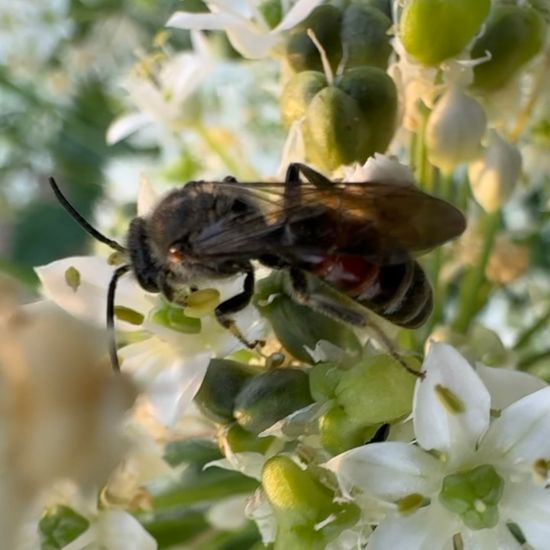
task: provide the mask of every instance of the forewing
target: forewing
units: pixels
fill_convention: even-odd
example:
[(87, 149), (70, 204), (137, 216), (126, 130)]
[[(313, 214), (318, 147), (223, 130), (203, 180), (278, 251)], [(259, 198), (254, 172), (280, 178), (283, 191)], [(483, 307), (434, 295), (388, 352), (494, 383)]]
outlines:
[[(462, 213), (449, 203), (420, 191), (416, 187), (364, 182), (336, 184), (329, 188), (319, 188), (305, 181), (290, 194), (285, 183), (236, 183), (216, 182), (217, 189), (245, 197), (259, 206), (261, 214), (253, 214), (233, 220), (227, 218), (222, 225), (210, 231), (195, 243), (202, 255), (233, 257), (245, 255), (252, 257), (271, 252), (287, 256), (325, 254), (330, 249), (331, 253), (351, 252), (385, 264), (403, 261), (410, 254), (420, 254), (460, 235), (465, 227), (465, 219)], [(288, 223), (306, 222), (317, 223), (321, 214), (331, 213), (334, 223), (325, 240), (314, 245), (302, 243), (299, 238), (288, 244), (282, 236)]]

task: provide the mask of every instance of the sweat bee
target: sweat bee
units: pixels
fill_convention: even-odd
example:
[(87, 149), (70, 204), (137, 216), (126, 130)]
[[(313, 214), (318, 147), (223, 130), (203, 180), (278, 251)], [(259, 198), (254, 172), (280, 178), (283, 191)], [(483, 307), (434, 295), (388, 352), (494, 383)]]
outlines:
[(94, 237), (127, 257), (129, 262), (114, 270), (107, 294), (107, 326), (111, 335), (110, 352), (114, 370), (119, 370), (113, 326), (115, 292), (118, 278), (131, 271), (142, 288), (148, 292), (161, 293), (172, 302), (178, 288), (204, 278), (222, 278), (245, 274), (242, 292), (218, 304), (215, 314), (219, 322), (244, 340), (230, 317), (249, 304), (254, 294), (255, 276), (252, 260), (271, 268), (287, 270), (293, 299), (322, 313), (352, 325), (365, 326), (369, 323), (367, 315), (311, 290), (309, 283), (310, 274), (394, 324), (408, 328), (420, 327), (432, 311), (432, 289), (423, 270), (414, 257), (460, 235), (465, 230), (465, 218), (459, 210), (447, 202), (425, 193), (414, 186), (371, 182), (334, 182), (307, 165), (294, 163), (288, 166), (284, 183), (242, 183), (231, 177), (221, 181), (192, 181), (166, 195), (148, 217), (136, 217), (131, 221), (125, 246), (105, 237), (85, 220), (62, 194), (54, 179), (50, 177), (50, 184), (59, 201), (84, 229)]

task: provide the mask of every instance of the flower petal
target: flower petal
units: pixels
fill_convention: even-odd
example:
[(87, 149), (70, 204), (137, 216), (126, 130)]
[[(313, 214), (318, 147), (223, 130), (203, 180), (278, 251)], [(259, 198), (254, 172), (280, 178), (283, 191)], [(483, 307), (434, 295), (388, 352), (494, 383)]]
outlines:
[(247, 25), (239, 24), (227, 29), (227, 35), (233, 47), (246, 58), (253, 59), (259, 59), (265, 57), (268, 53), (281, 39), (274, 34), (257, 31)]
[(547, 386), (546, 382), (537, 377), (524, 372), (502, 368), (488, 367), (481, 365), (476, 367), (476, 371), (487, 388), (491, 396), (491, 408), (501, 410), (525, 396), (535, 392)]
[(133, 550), (157, 550), (157, 544), (155, 540), (135, 518), (130, 514), (122, 510), (115, 509), (111, 509), (100, 512), (98, 519), (98, 546), (110, 550), (126, 550), (130, 548)]
[[(461, 457), (473, 450), (479, 439), (489, 426), (490, 400), (489, 393), (478, 375), (465, 359), (452, 347), (443, 343), (432, 343), (424, 363), (425, 378), (417, 383), (414, 399), (413, 412), (414, 427), (417, 440), (422, 447), (427, 450), (436, 449), (446, 453), (452, 461), (460, 461)], [(441, 396), (441, 391), (449, 391), (458, 400), (463, 410), (455, 411), (446, 406)]]
[(335, 473), (344, 494), (349, 494), (355, 488), (389, 501), (395, 501), (411, 494), (416, 493), (428, 496), (438, 490), (443, 472), (443, 464), (437, 459), (416, 446), (399, 442), (384, 442), (370, 444), (345, 452), (328, 461), (324, 466)]
[(524, 547), (518, 543), (507, 528), (504, 523), (499, 523), (495, 528), (472, 531), (464, 529), (461, 532), (465, 548), (469, 550), (520, 550)]
[(514, 490), (505, 495), (507, 501), (502, 503), (503, 510), (507, 515), (506, 519), (514, 522), (519, 526), (527, 540), (527, 543), (536, 550), (547, 550), (549, 545), (550, 537), (550, 523), (548, 519), (550, 516), (550, 495), (548, 489), (538, 486), (534, 483), (526, 482), (528, 483), (516, 483), (512, 485)]
[(550, 387), (546, 387), (519, 400), (503, 410), (500, 417), (494, 420), (480, 448), (480, 452), (484, 451), (493, 455), (496, 451), (503, 454), (507, 463), (517, 468), (518, 463), (525, 464), (529, 469), (536, 460), (542, 458), (547, 459), (550, 455)]
[(240, 22), (239, 18), (225, 13), (193, 13), (177, 11), (169, 18), (165, 25), (167, 27), (195, 30), (224, 30), (233, 25)]
[(112, 122), (107, 131), (106, 140), (109, 145), (115, 144), (137, 131), (152, 121), (151, 117), (148, 114), (139, 112), (140, 113), (133, 113), (119, 117)]
[[(75, 317), (88, 321), (101, 326), (105, 326), (107, 290), (114, 270), (104, 259), (94, 256), (81, 256), (67, 258), (34, 268), (43, 286), (44, 294), (62, 308)], [(116, 295), (116, 304), (129, 308), (145, 315), (151, 308), (154, 297), (147, 295), (130, 275), (119, 279)], [(66, 273), (69, 268), (74, 268), (79, 272), (80, 280), (76, 290), (66, 282)], [(141, 327), (124, 322), (120, 322), (120, 328), (124, 330), (140, 330)]]
[(145, 216), (151, 213), (159, 200), (159, 196), (154, 189), (150, 180), (147, 176), (141, 175), (137, 201), (137, 212), (138, 216)]
[(274, 32), (280, 32), (288, 30), (294, 27), (309, 16), (309, 15), (317, 6), (321, 4), (323, 0), (298, 0), (287, 13), (283, 19), (274, 30)]
[(367, 550), (387, 550), (391, 549), (408, 550), (446, 550), (451, 548), (450, 542), (454, 533), (458, 530), (455, 517), (446, 511), (436, 502), (429, 506), (421, 509), (411, 515), (386, 518), (375, 530), (368, 541)]

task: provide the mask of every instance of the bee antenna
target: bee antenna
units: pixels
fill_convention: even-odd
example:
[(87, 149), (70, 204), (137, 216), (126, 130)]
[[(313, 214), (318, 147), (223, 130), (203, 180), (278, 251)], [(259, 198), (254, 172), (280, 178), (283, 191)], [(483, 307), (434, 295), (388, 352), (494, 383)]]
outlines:
[(114, 311), (115, 309), (114, 302), (117, 284), (119, 279), (130, 270), (130, 265), (123, 265), (114, 271), (108, 286), (107, 300), (106, 321), (109, 343), (109, 352), (113, 369), (116, 373), (120, 372), (120, 365), (117, 353), (116, 336), (114, 324)]
[(85, 231), (97, 240), (107, 245), (111, 248), (119, 252), (125, 253), (127, 249), (115, 241), (106, 237), (89, 223), (68, 200), (61, 191), (54, 178), (50, 176), (49, 183), (57, 199), (65, 209)]

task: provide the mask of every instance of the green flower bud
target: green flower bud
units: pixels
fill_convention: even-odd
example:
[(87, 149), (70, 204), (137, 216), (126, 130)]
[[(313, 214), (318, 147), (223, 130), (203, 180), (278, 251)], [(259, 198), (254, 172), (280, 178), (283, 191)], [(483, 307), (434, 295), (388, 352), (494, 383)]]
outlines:
[(470, 165), (468, 171), (472, 192), (477, 202), (488, 212), (495, 212), (503, 206), (512, 194), (521, 173), (522, 161), (521, 153), (515, 145), (507, 142), (496, 132), (492, 130), (489, 140), (489, 145), (483, 157)]
[[(321, 169), (332, 170), (343, 164), (350, 164), (355, 161), (363, 163), (376, 152), (384, 152), (389, 145), (395, 129), (397, 109), (397, 92), (392, 79), (383, 71), (375, 67), (360, 67), (348, 71), (336, 79), (333, 85), (328, 86), (313, 96), (306, 109), (303, 131), (307, 157)], [(290, 112), (300, 113), (302, 109), (291, 106), (290, 108), (282, 107), (287, 114), (286, 121), (290, 121)], [(307, 96), (303, 94), (304, 101), (291, 104), (303, 106)], [(294, 86), (292, 79), (287, 86)]]
[(379, 10), (391, 20), (392, 18), (392, 0), (356, 0), (355, 3), (363, 5), (371, 6)]
[(379, 424), (372, 426), (358, 426), (355, 418), (350, 418), (341, 406), (334, 407), (319, 419), (319, 425), (320, 439), (322, 446), (334, 455), (339, 454), (353, 448), (364, 444), (372, 438), (380, 426)]
[(184, 312), (186, 316), (191, 317), (199, 318), (209, 314), (212, 314), (217, 306), (220, 302), (220, 293), (217, 289), (211, 288), (202, 289), (192, 293), (186, 298)]
[(352, 68), (364, 65), (370, 65), (386, 69), (392, 48), (388, 31), (391, 25), (391, 20), (377, 8), (364, 5), (360, 3), (351, 3), (344, 13), (341, 30), (341, 38), (346, 58), (346, 68)]
[(301, 468), (288, 457), (279, 455), (267, 461), (264, 467), (262, 475), (262, 484), (265, 492), (278, 518), (284, 518), (286, 522), (296, 526), (311, 526), (329, 516), (333, 507), (333, 495), (330, 490), (314, 479), (310, 472)]
[(322, 71), (323, 69), (319, 51), (308, 35), (306, 30), (311, 29), (325, 50), (331, 66), (335, 70), (338, 65), (342, 55), (342, 43), (340, 33), (340, 27), (343, 15), (342, 10), (330, 4), (323, 4), (314, 9), (304, 21), (293, 30), (288, 40), (286, 54), (288, 62), (294, 71), (299, 72), (311, 70)]
[(234, 415), (238, 423), (245, 429), (252, 433), (259, 434), (277, 422), (295, 411), (305, 407), (313, 402), (309, 389), (309, 378), (306, 372), (299, 369), (281, 368), (270, 371), (253, 378), (246, 383), (235, 399)]
[(402, 13), (400, 28), (400, 36), (406, 51), (420, 62), (426, 65), (437, 65), (444, 60), (460, 53), (474, 37), (489, 13), (491, 0), (410, 0)]
[(314, 366), (310, 371), (309, 381), (311, 394), (316, 401), (322, 402), (335, 398), (335, 390), (338, 383), (341, 379), (344, 371), (336, 365), (332, 363), (321, 363)]
[(502, 496), (504, 488), (504, 481), (492, 465), (483, 465), (467, 471), (446, 476), (443, 481), (441, 492), (439, 498), (442, 504), (448, 509), (460, 515), (467, 527), (474, 530), (490, 528), (495, 527), (499, 521), (498, 504)]
[(275, 440), (276, 438), (272, 436), (264, 437), (260, 438), (245, 430), (237, 424), (233, 424), (220, 435), (220, 445), (222, 449), (229, 447), (233, 453), (246, 452), (255, 452), (264, 454)]
[(303, 362), (312, 363), (312, 358), (306, 347), (313, 351), (320, 340), (325, 340), (344, 350), (354, 354), (360, 350), (361, 346), (352, 329), (343, 324), (332, 319), (305, 306), (298, 304), (284, 292), (284, 274), (276, 273), (258, 283), (258, 294), (257, 305), (263, 315), (268, 318), (279, 341), (288, 352), (296, 358)]
[(41, 548), (56, 549), (60, 549), (66, 546), (87, 530), (90, 524), (88, 520), (74, 511), (70, 507), (60, 505), (46, 511), (40, 520), (38, 527), (41, 543)]
[(264, 18), (269, 27), (273, 29), (280, 23), (283, 17), (283, 9), (281, 0), (262, 0), (259, 4), (258, 8), (260, 12)]
[(478, 156), (481, 152), (481, 140), (486, 130), (486, 117), (482, 106), (473, 98), (467, 95), (459, 88), (453, 87), (439, 99), (434, 109), (429, 116), (426, 131), (426, 142), (430, 162), (444, 171), (450, 172), (459, 164), (470, 160)]
[(495, 90), (505, 85), (519, 69), (540, 51), (544, 44), (546, 31), (546, 27), (543, 17), (534, 9), (528, 6), (504, 5), (496, 5), (488, 21), (484, 32), (476, 41), (472, 49), (472, 58), (483, 57), (488, 51), (491, 56), (490, 60), (474, 67), (474, 86), (485, 91)]
[[(345, 412), (357, 425), (366, 426), (394, 421), (410, 413), (412, 406), (412, 399), (416, 377), (407, 371), (392, 357), (385, 355), (376, 355), (364, 359), (352, 368), (344, 373), (336, 388), (336, 401), (343, 408)], [(408, 359), (407, 363), (413, 368), (420, 370), (420, 366), (416, 360)]]
[(244, 386), (258, 371), (252, 367), (235, 361), (215, 358), (210, 361), (207, 371), (199, 390), (195, 397), (195, 402), (205, 415), (216, 422), (225, 423), (234, 421), (233, 412), (236, 396)]
[(326, 77), (323, 73), (314, 71), (304, 71), (294, 76), (283, 89), (281, 100), (281, 105), (283, 121), (286, 126), (290, 126), (293, 122), (302, 118), (306, 114), (307, 108), (315, 96), (324, 88), (328, 86)]

